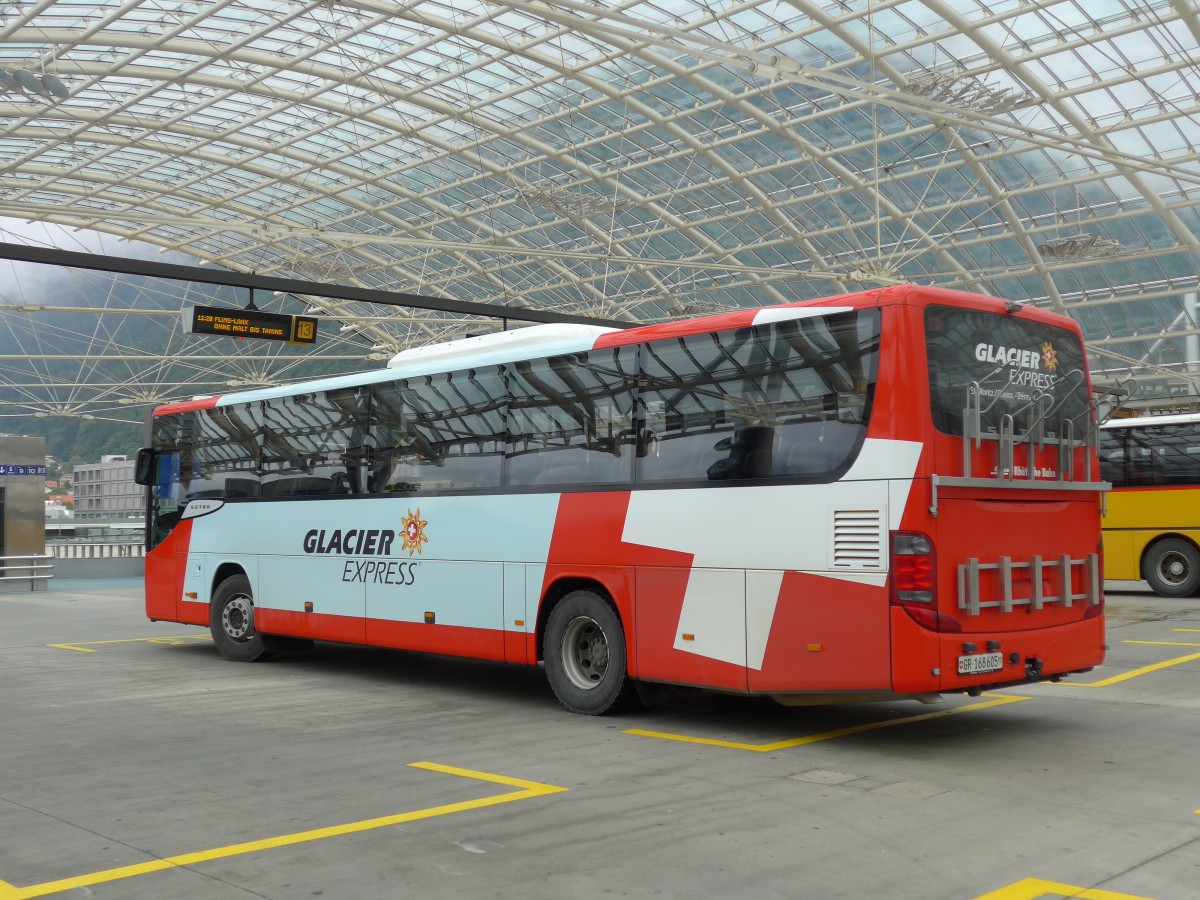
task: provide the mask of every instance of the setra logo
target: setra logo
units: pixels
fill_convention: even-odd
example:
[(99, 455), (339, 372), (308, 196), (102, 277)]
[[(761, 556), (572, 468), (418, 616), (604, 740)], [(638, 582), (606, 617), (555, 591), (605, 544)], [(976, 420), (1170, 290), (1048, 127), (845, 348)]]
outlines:
[(403, 527), (399, 534), (403, 541), (403, 548), (409, 552), (410, 558), (414, 552), (418, 554), (422, 553), (422, 544), (429, 542), (424, 530), (428, 522), (420, 518), (420, 511), (419, 506), (415, 513), (409, 508), (407, 516), (403, 518), (402, 523)]

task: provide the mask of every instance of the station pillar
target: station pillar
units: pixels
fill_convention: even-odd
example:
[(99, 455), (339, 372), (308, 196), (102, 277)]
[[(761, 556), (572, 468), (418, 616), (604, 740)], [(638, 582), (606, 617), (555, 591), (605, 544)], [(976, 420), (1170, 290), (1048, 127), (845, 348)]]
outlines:
[(46, 558), (45, 525), (45, 439), (40, 437), (0, 435), (0, 592), (45, 590), (52, 570), (52, 560)]

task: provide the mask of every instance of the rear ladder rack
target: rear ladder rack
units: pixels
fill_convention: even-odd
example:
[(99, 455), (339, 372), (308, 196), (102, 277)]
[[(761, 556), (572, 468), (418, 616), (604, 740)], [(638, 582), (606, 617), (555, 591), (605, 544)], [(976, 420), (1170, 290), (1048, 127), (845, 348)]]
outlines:
[[(1012, 612), (1015, 607), (1028, 606), (1037, 611), (1049, 603), (1061, 603), (1064, 608), (1070, 608), (1075, 601), (1084, 600), (1089, 606), (1101, 603), (1101, 585), (1099, 555), (1093, 552), (1081, 560), (1063, 556), (1055, 560), (1046, 560), (1036, 554), (1027, 562), (1013, 562), (1010, 557), (1001, 557), (997, 563), (980, 563), (979, 558), (971, 558), (958, 566), (958, 608), (972, 615), (978, 615), (982, 609), (998, 608), (1005, 612)], [(980, 573), (993, 570), (999, 571), (1002, 598), (990, 600), (980, 600)], [(1014, 597), (1013, 572), (1026, 569), (1030, 570), (1031, 595), (1027, 597)], [(1044, 575), (1047, 569), (1057, 568), (1059, 594), (1043, 594)], [(1072, 591), (1072, 569), (1077, 566), (1084, 568), (1084, 591), (1076, 593)]]
[[(1090, 459), (1098, 447), (1098, 429), (1093, 400), (1091, 423), (1082, 438), (1076, 438), (1074, 421), (1068, 418), (1061, 419), (1056, 434), (1046, 430), (1047, 417), (1054, 411), (1053, 397), (1039, 390), (1022, 410), (1002, 415), (999, 432), (982, 431), (983, 398), (980, 384), (972, 381), (967, 388), (966, 406), (963, 411), (963, 476), (932, 475), (930, 514), (938, 516), (938, 487), (1006, 488), (1063, 491), (1093, 491), (1102, 493), (1111, 489), (1111, 483), (1103, 481), (1090, 481), (1090, 471), (1081, 472), (1081, 480), (1076, 480), (1073, 452), (1081, 446), (1087, 449), (1086, 458)], [(972, 450), (981, 448), (984, 441), (998, 442), (996, 470), (987, 476), (974, 476)], [(1052, 477), (1037, 478), (1035, 452), (1047, 446), (1058, 446), (1058, 463)], [(1024, 433), (1016, 434), (1016, 416), (1027, 412), (1030, 417)], [(1015, 462), (1016, 447), (1026, 447), (1026, 464), (1021, 471)]]

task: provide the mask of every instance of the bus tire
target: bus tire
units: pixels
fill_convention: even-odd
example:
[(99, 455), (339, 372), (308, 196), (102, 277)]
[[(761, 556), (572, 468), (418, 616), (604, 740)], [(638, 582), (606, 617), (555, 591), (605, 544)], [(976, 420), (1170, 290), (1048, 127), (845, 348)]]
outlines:
[(562, 705), (569, 711), (584, 715), (598, 715), (626, 708), (636, 699), (636, 687), (627, 674), (627, 652), (623, 628), (615, 610), (598, 594), (589, 590), (576, 590), (566, 595), (552, 610), (546, 625), (544, 648), (545, 669), (551, 688)]
[(254, 625), (254, 609), (250, 582), (244, 575), (234, 575), (222, 581), (214, 593), (210, 606), (210, 629), (214, 643), (221, 654), (229, 660), (251, 662), (267, 658), (269, 654), (263, 635), (256, 631)]
[(1142, 566), (1143, 576), (1155, 593), (1165, 597), (1189, 597), (1200, 591), (1200, 551), (1189, 541), (1178, 538), (1168, 538), (1155, 543), (1146, 551)]

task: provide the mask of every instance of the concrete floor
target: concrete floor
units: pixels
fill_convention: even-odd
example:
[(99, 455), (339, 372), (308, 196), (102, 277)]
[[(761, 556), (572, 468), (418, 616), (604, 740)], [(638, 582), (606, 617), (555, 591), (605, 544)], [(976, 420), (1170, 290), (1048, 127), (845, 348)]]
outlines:
[(1136, 584), (1109, 585), (1109, 663), (1072, 683), (1033, 686), (929, 707), (910, 702), (803, 710), (758, 700), (697, 693), (677, 695), (669, 705), (614, 718), (584, 718), (561, 711), (538, 670), (327, 645), (252, 665), (224, 662), (201, 630), (146, 621), (138, 587), (126, 580), (73, 583), (46, 593), (0, 597), (0, 900), (53, 895), (107, 898), (601, 898), (875, 898), (1027, 900), (1066, 896), (1192, 900), (1200, 890), (1200, 600), (1162, 600)]

